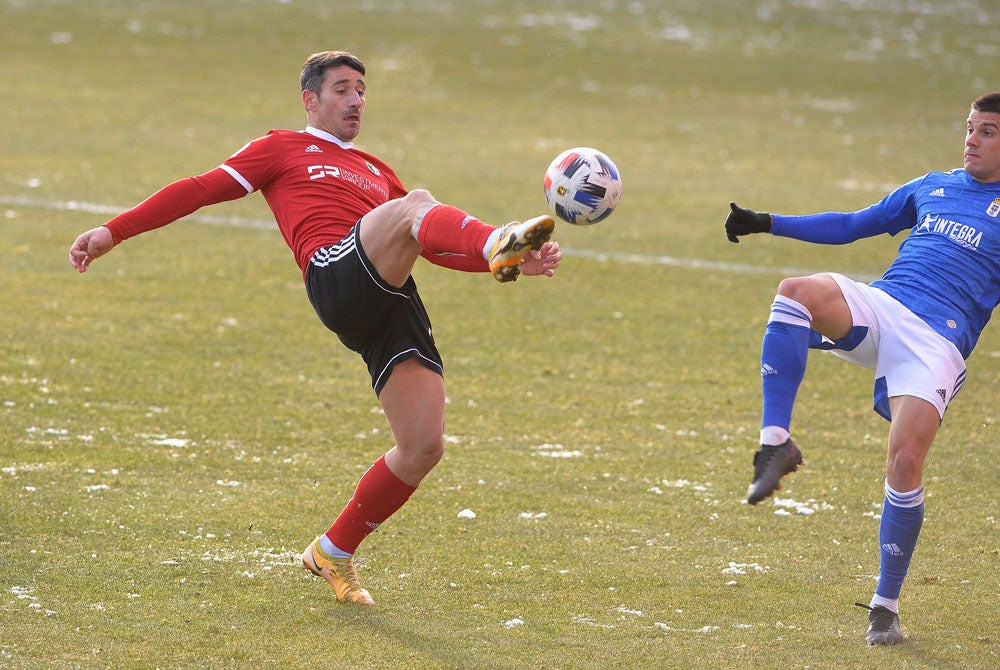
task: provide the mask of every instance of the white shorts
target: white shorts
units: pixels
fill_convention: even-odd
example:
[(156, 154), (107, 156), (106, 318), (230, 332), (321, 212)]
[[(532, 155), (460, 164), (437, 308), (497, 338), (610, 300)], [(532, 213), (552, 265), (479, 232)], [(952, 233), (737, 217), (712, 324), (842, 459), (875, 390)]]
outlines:
[(849, 335), (834, 342), (826, 338), (819, 339), (814, 331), (811, 348), (825, 349), (845, 360), (875, 370), (873, 405), (875, 411), (887, 420), (891, 420), (888, 398), (898, 396), (913, 396), (926, 400), (937, 408), (942, 419), (948, 405), (964, 384), (966, 373), (965, 361), (955, 345), (940, 335), (907, 308), (880, 289), (855, 281), (836, 273), (826, 273), (838, 284), (851, 311), (854, 327)]

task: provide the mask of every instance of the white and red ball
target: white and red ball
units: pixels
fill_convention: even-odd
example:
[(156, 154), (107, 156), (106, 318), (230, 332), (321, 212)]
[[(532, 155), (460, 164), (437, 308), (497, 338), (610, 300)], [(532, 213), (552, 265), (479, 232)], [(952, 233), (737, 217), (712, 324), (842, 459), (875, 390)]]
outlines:
[(575, 225), (590, 225), (600, 222), (609, 216), (620, 200), (622, 189), (622, 182), (619, 170), (612, 160), (601, 151), (587, 147), (578, 147), (561, 152), (547, 168), (543, 181), (543, 189), (548, 206), (560, 219)]

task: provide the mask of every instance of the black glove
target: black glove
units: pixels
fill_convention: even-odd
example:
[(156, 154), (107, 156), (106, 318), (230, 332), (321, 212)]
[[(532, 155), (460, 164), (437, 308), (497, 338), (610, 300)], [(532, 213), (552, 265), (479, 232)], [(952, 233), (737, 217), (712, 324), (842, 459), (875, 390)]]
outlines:
[(738, 236), (754, 233), (770, 232), (772, 223), (771, 214), (742, 208), (731, 202), (731, 212), (726, 219), (725, 228), (728, 240), (734, 243), (739, 243)]

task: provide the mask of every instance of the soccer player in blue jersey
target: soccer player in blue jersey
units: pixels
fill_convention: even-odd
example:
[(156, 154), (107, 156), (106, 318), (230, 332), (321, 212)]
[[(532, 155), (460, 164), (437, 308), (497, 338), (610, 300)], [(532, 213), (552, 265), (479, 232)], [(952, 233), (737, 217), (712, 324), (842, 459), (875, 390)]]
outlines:
[(785, 279), (779, 285), (763, 339), (761, 361), (763, 404), (760, 448), (754, 456), (754, 475), (746, 501), (755, 505), (780, 487), (780, 479), (802, 465), (801, 451), (788, 436), (794, 402), (805, 371), (808, 348), (826, 349), (850, 362), (875, 369), (874, 410), (889, 422), (884, 504), (879, 527), (880, 570), (878, 584), (869, 605), (869, 625), (865, 641), (871, 645), (897, 644), (905, 639), (899, 623), (899, 596), (924, 517), (923, 464), (948, 406), (965, 381), (966, 361), (1000, 299), (1000, 92), (990, 92), (974, 100), (967, 121), (963, 169), (930, 173), (904, 184), (868, 208), (850, 213), (829, 212), (802, 216), (786, 216), (744, 209), (733, 203), (725, 225), (728, 240), (739, 243), (739, 236), (764, 232), (820, 244), (843, 244), (884, 233), (893, 235), (909, 229), (892, 264), (878, 280), (865, 285), (833, 272)]

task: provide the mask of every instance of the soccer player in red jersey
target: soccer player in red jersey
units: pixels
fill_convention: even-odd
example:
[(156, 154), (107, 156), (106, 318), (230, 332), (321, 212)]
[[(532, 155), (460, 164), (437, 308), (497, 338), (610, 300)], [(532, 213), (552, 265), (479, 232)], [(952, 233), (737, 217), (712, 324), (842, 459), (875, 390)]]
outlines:
[(303, 566), (332, 585), (340, 601), (373, 605), (370, 593), (360, 585), (352, 556), (362, 540), (401, 507), (443, 455), (445, 400), (442, 363), (431, 333), (430, 322), (410, 274), (419, 256), (444, 267), (472, 272), (489, 270), (499, 282), (513, 281), (520, 275), (552, 277), (562, 257), (557, 243), (551, 239), (555, 221), (547, 215), (498, 227), (488, 225), (459, 209), (437, 202), (427, 190), (407, 191), (388, 164), (354, 147), (365, 108), (365, 65), (356, 57), (344, 51), (325, 51), (308, 57), (301, 72), (302, 99), (308, 118), (304, 131), (273, 130), (247, 144), (220, 166), (203, 174), (171, 183), (131, 209), (80, 235), (69, 249), (70, 263), (80, 272), (125, 239), (168, 224), (201, 208), (261, 191), (275, 217), (278, 227), (303, 273), (307, 294), (321, 321), (364, 360), (396, 442), (361, 478), (352, 497), (330, 528), (303, 551)]

